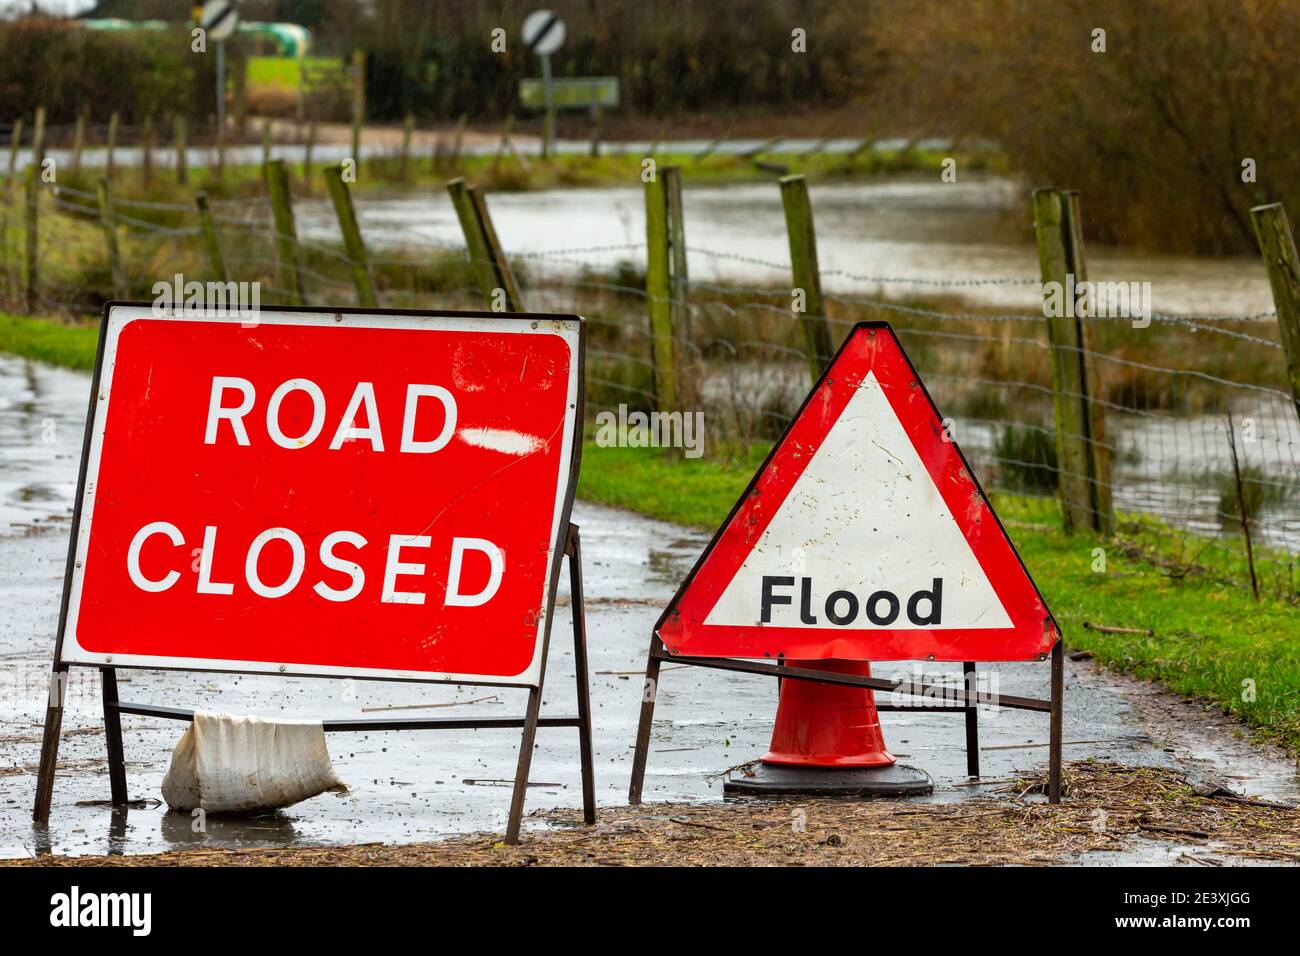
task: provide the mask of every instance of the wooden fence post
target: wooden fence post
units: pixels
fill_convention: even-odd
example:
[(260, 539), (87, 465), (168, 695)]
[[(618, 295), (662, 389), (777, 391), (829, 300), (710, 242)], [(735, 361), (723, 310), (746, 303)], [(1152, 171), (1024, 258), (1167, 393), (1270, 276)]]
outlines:
[(540, 158), (544, 165), (552, 158), (553, 143), (555, 138), (556, 116), (555, 106), (552, 102), (546, 108), (543, 114), (543, 127), (540, 148)]
[(40, 169), (33, 163), (28, 169), (26, 185), (24, 252), (25, 276), (25, 306), (29, 313), (35, 311), (37, 302), (38, 282), (38, 220)]
[(463, 113), (459, 117), (457, 123), (451, 158), (451, 168), (458, 171), (464, 135), (467, 123), (467, 115)]
[(304, 148), (303, 177), (306, 188), (310, 193), (312, 174), (311, 170), (312, 158), (317, 136), (317, 120), (312, 120), (308, 125), (306, 142)]
[(20, 148), (23, 125), (23, 117), (17, 117), (11, 131), (11, 145), (7, 178), (10, 183), (14, 180), (17, 172), (17, 159)]
[(511, 149), (511, 140), (510, 135), (513, 127), (514, 119), (513, 114), (508, 114), (503, 125), (501, 138), (499, 142), (497, 151), (494, 157), (492, 165), (492, 172), (496, 172), (505, 153)]
[(241, 138), (247, 134), (247, 65), (248, 57), (242, 54), (232, 58), (233, 76), (233, 116), (236, 134)]
[(358, 222), (348, 186), (343, 177), (343, 165), (337, 164), (325, 170), (325, 179), (334, 207), (342, 234), (354, 281), (359, 305), (368, 308), (377, 308), (379, 304)]
[(185, 185), (188, 181), (187, 130), (187, 124), (185, 116), (181, 114), (175, 114), (174, 119), (175, 149), (176, 153), (176, 174), (178, 184)]
[(42, 165), (45, 153), (45, 137), (46, 111), (44, 106), (38, 106), (35, 112), (35, 119), (33, 127), (31, 154), (31, 163), (39, 168)]
[(1077, 316), (1070, 292), (1087, 278), (1082, 239), (1079, 194), (1074, 190), (1037, 189), (1033, 196), (1038, 251), (1045, 298), (1049, 283), (1058, 283), (1063, 315), (1046, 317), (1052, 360), (1053, 400), (1059, 488), (1065, 530), (1088, 529), (1110, 535), (1116, 530), (1110, 481), (1110, 459), (1096, 370), (1090, 360), (1093, 330), (1085, 318)]
[(403, 136), (401, 146), (399, 170), (399, 178), (403, 181), (407, 181), (410, 171), (410, 161), (411, 143), (415, 125), (415, 117), (408, 113), (405, 118)]
[(682, 195), (682, 172), (679, 166), (662, 167), (668, 206), (669, 238), (671, 254), (671, 281), (673, 320), (678, 342), (684, 344), (690, 341), (691, 323), (687, 256)]
[(142, 140), (141, 168), (143, 181), (147, 185), (151, 183), (153, 171), (153, 144), (154, 134), (152, 113), (145, 116)]
[(467, 186), (461, 177), (447, 182), (447, 189), (457, 213), (465, 238), (471, 261), (471, 266), (489, 307), (495, 311), (524, 312), (521, 294), (508, 261), (499, 243), (480, 188), (476, 186)]
[(430, 153), (429, 151), (431, 173), (436, 176), (444, 168), (444, 156), (446, 149), (443, 136), (433, 129), (431, 138)]
[(7, 200), (0, 203), (0, 294), (6, 297), (10, 295), (13, 285), (10, 268), (9, 230), (10, 220), (10, 206)]
[(106, 154), (105, 177), (111, 181), (114, 171), (115, 148), (120, 118), (118, 111), (113, 111), (110, 117), (106, 140)]
[(644, 183), (647, 250), (646, 289), (650, 329), (656, 407), (661, 410), (674, 409), (677, 404), (677, 381), (673, 326), (669, 208), (665, 177), (657, 174)]
[(275, 159), (266, 164), (265, 173), (272, 210), (275, 230), (275, 243), (279, 273), (280, 290), (286, 297), (287, 304), (293, 305), (304, 304), (304, 294), (298, 259), (298, 242), (291, 198), (288, 172), (283, 159)]
[(262, 152), (262, 163), (264, 167), (272, 160), (272, 132), (271, 121), (268, 119), (263, 121), (261, 140)]
[(1288, 378), (1298, 416), (1300, 416), (1300, 263), (1291, 227), (1284, 207), (1279, 203), (1254, 207), (1251, 212), (1258, 244), (1267, 269), (1287, 363)]
[(366, 103), (365, 75), (366, 71), (366, 56), (363, 50), (355, 50), (353, 54), (353, 93), (351, 135), (351, 157), (354, 161), (356, 169), (360, 172), (362, 140), (362, 130), (365, 119)]
[(79, 175), (81, 171), (85, 134), (85, 113), (79, 110), (75, 120), (72, 153), (72, 172), (74, 176)]
[(833, 354), (832, 335), (825, 312), (820, 280), (814, 224), (806, 181), (803, 175), (791, 175), (779, 179), (789, 242), (795, 297), (802, 297), (803, 311), (798, 317), (804, 331), (807, 357), (812, 382), (818, 380)]
[(207, 193), (199, 190), (194, 197), (198, 211), (202, 241), (210, 272), (214, 281), (227, 282), (227, 275), (214, 218), (211, 211)]
[(109, 267), (112, 278), (115, 299), (125, 299), (129, 297), (129, 290), (122, 262), (112, 205), (109, 181), (105, 176), (98, 180), (97, 189), (98, 205), (101, 229), (105, 239), (105, 245)]

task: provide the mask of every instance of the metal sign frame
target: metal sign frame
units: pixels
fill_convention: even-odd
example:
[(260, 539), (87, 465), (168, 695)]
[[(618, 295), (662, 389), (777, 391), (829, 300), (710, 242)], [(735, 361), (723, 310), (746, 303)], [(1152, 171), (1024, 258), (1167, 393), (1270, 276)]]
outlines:
[[(1046, 712), (1050, 715), (1048, 802), (1059, 803), (1061, 792), (1061, 757), (1064, 647), (1060, 629), (1049, 612), (1047, 622), (1057, 635), (1049, 653), (1038, 656), (1039, 661), (1050, 658), (1050, 699), (979, 693), (976, 661), (963, 661), (963, 672), (966, 685), (960, 692), (949, 686), (889, 680), (787, 665), (783, 658), (773, 665), (745, 659), (718, 657), (695, 657), (668, 652), (659, 634), (672, 613), (771, 464), (797, 422), (811, 404), (856, 333), (861, 330), (885, 330), (898, 341), (890, 323), (882, 321), (862, 321), (853, 326), (746, 487), (652, 628), (629, 791), (629, 804), (640, 804), (661, 666), (664, 662), (744, 673), (854, 687), (918, 698), (918, 703), (876, 703), (878, 711), (934, 710), (961, 714), (965, 716), (968, 776), (979, 778), (978, 707), (982, 705)], [(957, 441), (951, 444), (1032, 586), (1034, 582)], [(899, 351), (934, 416), (942, 422), (942, 415), (900, 341)]]
[[(578, 729), (585, 823), (595, 823), (594, 771), (579, 528), (570, 521), (581, 457), (584, 398), (586, 323), (580, 316), (549, 313), (492, 313), (445, 310), (410, 310), (266, 305), (263, 310), (341, 316), (489, 319), (500, 324), (554, 320), (577, 322), (577, 348), (573, 358), (577, 382), (568, 475), (561, 476), (558, 529), (545, 588), (545, 619), (537, 651), (540, 658), (535, 683), (504, 683), (492, 680), (401, 677), (360, 672), (344, 675), (298, 672), (282, 676), (517, 687), (530, 691), (524, 717), (457, 718), (357, 718), (329, 719), (322, 721), (325, 732), (353, 732), (391, 730), (523, 728), (506, 838), (507, 843), (517, 843), (537, 727), (574, 727)], [(128, 805), (121, 714), (191, 721), (193, 710), (120, 701), (114, 664), (63, 659), (62, 648), (69, 615), (92, 443), (95, 434), (111, 313), (114, 308), (152, 308), (149, 302), (110, 301), (104, 306), (91, 385), (39, 765), (33, 812), (34, 822), (47, 825), (51, 807), (66, 687), (72, 667), (96, 667), (101, 672), (111, 800), (114, 810), (125, 812)], [(562, 556), (568, 557), (574, 637), (578, 715), (572, 716), (541, 715), (540, 710)], [(264, 669), (226, 667), (201, 670), (226, 673), (268, 674)], [(193, 668), (139, 664), (133, 666), (154, 670), (189, 670)]]

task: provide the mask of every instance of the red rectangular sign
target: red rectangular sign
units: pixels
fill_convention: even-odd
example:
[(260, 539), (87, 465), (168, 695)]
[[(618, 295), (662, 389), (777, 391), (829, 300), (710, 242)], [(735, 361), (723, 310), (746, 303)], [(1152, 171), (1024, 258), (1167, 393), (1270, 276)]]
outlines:
[(581, 319), (561, 316), (261, 310), (256, 323), (220, 313), (156, 317), (148, 306), (113, 305), (105, 320), (59, 660), (77, 663), (536, 685), (578, 462), (582, 349)]

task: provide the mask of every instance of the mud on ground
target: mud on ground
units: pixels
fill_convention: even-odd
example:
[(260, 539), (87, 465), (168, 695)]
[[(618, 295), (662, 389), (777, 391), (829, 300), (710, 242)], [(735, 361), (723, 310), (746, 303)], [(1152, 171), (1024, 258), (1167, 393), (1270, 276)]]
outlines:
[(1122, 853), (1139, 841), (1161, 841), (1182, 849), (1177, 861), (1208, 866), (1247, 862), (1288, 865), (1300, 862), (1300, 808), (1235, 795), (1213, 784), (1197, 783), (1170, 769), (1085, 761), (1065, 765), (1066, 800), (1055, 808), (1043, 801), (1044, 778), (1029, 776), (1007, 779), (994, 793), (958, 803), (823, 800), (751, 801), (685, 805), (663, 804), (600, 809), (595, 828), (583, 827), (578, 811), (562, 810), (533, 815), (550, 829), (529, 831), (519, 846), (505, 846), (496, 835), (471, 834), (435, 843), (256, 849), (196, 849), (152, 855), (50, 856), (10, 862), (16, 865), (189, 866), (322, 866), (417, 865), (449, 866), (726, 865), (1032, 865), (1087, 862), (1088, 855)]

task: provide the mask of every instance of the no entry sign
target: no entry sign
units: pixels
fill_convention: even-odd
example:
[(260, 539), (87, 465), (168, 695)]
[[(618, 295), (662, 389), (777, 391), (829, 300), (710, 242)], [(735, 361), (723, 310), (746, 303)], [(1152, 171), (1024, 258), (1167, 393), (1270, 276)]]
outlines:
[(528, 685), (537, 685), (578, 460), (582, 331), (577, 317), (263, 309), (254, 327), (223, 313), (155, 317), (148, 306), (113, 305), (104, 320), (61, 639), (55, 662)]
[(814, 659), (986, 661), (1038, 659), (1051, 650), (1059, 635), (1052, 617), (892, 329), (886, 323), (862, 323), (855, 328), (658, 623), (657, 632), (669, 654), (685, 656)]

